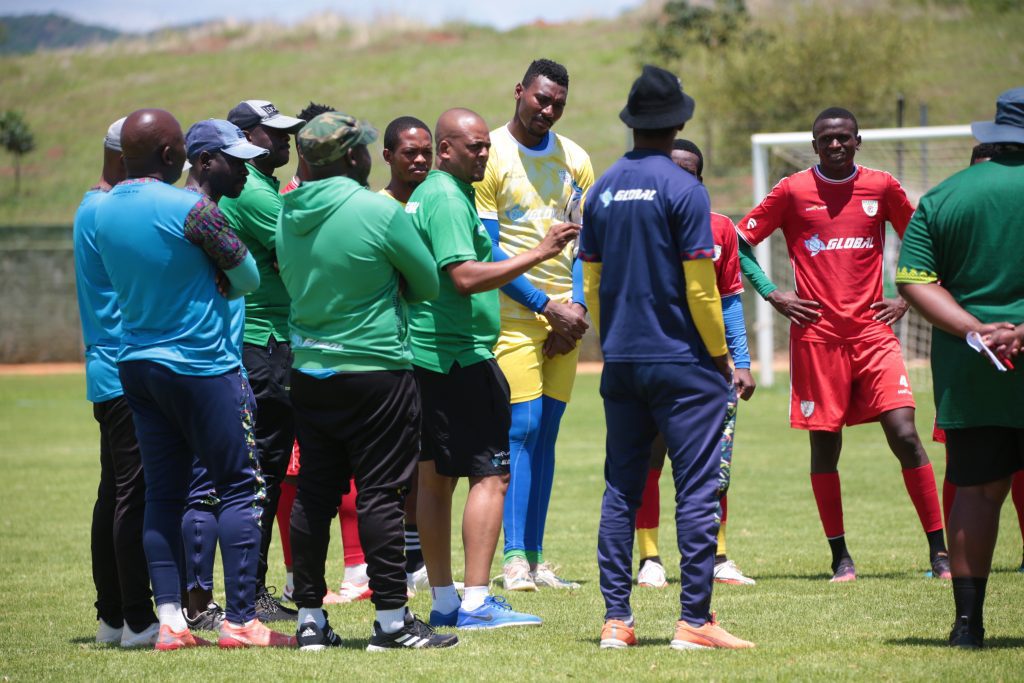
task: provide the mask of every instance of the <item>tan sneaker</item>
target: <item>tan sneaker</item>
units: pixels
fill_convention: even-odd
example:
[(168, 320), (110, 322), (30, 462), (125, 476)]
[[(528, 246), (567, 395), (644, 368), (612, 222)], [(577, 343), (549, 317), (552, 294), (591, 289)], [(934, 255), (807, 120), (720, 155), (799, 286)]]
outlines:
[(574, 590), (580, 588), (580, 584), (576, 582), (564, 579), (557, 575), (558, 567), (554, 566), (547, 562), (543, 562), (537, 566), (535, 570), (530, 573), (530, 575), (538, 589), (542, 587), (560, 589), (569, 589)]
[(519, 557), (514, 557), (503, 566), (503, 581), (504, 589), (508, 591), (537, 591), (538, 589), (536, 584), (531, 576), (529, 564), (525, 558)]
[(637, 645), (634, 626), (628, 625), (622, 620), (614, 619), (608, 619), (603, 626), (601, 633), (600, 649), (622, 649), (635, 646)]
[(677, 622), (673, 638), (670, 644), (671, 648), (677, 650), (721, 648), (726, 649), (742, 649), (755, 647), (754, 643), (735, 637), (719, 625), (713, 612), (710, 622), (709, 621), (699, 627), (694, 627), (681, 620)]

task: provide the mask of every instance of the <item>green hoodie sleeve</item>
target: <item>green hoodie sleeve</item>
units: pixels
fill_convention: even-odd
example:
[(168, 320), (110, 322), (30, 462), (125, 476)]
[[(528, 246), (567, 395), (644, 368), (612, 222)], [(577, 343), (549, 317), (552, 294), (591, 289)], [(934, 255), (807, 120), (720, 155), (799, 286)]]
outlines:
[(387, 231), (383, 247), (388, 260), (401, 274), (405, 284), (403, 296), (408, 303), (419, 303), (437, 298), (439, 288), (439, 278), (437, 266), (422, 237), (404, 211), (399, 210), (394, 213)]

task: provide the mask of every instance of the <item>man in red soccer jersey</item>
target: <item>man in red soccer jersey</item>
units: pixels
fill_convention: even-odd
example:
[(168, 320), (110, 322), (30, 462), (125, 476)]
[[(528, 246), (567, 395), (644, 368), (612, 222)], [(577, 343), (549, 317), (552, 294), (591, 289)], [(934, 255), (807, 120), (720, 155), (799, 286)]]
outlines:
[[(792, 322), (790, 338), (791, 385), (790, 426), (810, 431), (812, 487), (822, 523), (832, 551), (833, 583), (855, 580), (855, 567), (846, 546), (838, 468), (844, 426), (880, 421), (890, 448), (901, 464), (904, 482), (928, 539), (933, 576), (950, 578), (941, 514), (932, 467), (919, 438), (914, 421), (915, 406), (900, 348), (891, 326), (905, 314), (908, 305), (901, 299), (882, 299), (882, 256), (886, 221), (902, 236), (914, 210), (900, 184), (889, 173), (856, 165), (853, 160), (861, 141), (853, 113), (835, 106), (820, 113), (812, 126), (813, 146), (820, 164), (783, 179), (738, 225), (742, 269), (756, 290)], [(795, 275), (796, 292), (782, 292), (768, 280), (753, 258), (751, 247), (767, 238), (781, 227)]]

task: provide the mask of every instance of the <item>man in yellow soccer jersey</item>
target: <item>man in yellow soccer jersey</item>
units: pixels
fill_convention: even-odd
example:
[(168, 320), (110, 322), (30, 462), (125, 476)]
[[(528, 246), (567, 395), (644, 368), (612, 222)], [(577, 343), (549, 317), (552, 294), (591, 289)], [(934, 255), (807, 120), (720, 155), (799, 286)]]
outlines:
[[(501, 335), (493, 352), (511, 387), (512, 425), (510, 430), (511, 478), (504, 509), (504, 589), (535, 591), (538, 587), (575, 588), (579, 585), (559, 578), (543, 557), (543, 534), (554, 474), (555, 443), (560, 421), (572, 392), (578, 356), (578, 341), (587, 328), (582, 289), (582, 270), (570, 245), (559, 256), (534, 267), (501, 290)], [(546, 58), (533, 61), (514, 90), (515, 112), (509, 123), (491, 131), (492, 148), (484, 179), (476, 184), (476, 204), (481, 220), (492, 237), (495, 260), (506, 259), (536, 246), (554, 223), (579, 222), (583, 196), (594, 180), (590, 159), (582, 147), (550, 130), (561, 117), (567, 100), (569, 78), (565, 67)]]

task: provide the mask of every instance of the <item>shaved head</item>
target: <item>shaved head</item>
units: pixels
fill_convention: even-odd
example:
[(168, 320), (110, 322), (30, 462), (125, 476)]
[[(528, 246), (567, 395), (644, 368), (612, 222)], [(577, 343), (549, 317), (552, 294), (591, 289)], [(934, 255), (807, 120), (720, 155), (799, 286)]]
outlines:
[(184, 134), (178, 121), (173, 115), (163, 109), (140, 109), (129, 115), (125, 121), (121, 133), (122, 154), (128, 177), (154, 177), (168, 183), (174, 183), (180, 178), (185, 156)]
[(491, 144), (487, 125), (483, 118), (472, 110), (461, 108), (454, 108), (446, 111), (440, 116), (435, 127), (435, 139), (437, 147), (438, 168), (465, 182), (469, 183), (481, 180), (484, 174)]

